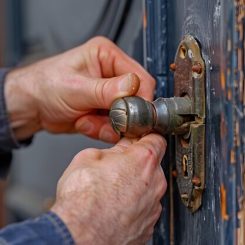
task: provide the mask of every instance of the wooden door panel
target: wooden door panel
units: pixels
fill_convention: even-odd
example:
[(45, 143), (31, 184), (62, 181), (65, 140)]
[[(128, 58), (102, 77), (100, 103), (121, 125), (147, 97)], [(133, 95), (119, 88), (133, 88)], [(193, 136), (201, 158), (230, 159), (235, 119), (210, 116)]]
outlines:
[(156, 228), (153, 243), (158, 244), (169, 244), (173, 242), (177, 244), (245, 244), (244, 235), (245, 212), (244, 207), (244, 168), (245, 136), (244, 105), (245, 101), (244, 68), (244, 0), (231, 1), (227, 0), (186, 0), (156, 1), (146, 0), (146, 58), (147, 69), (156, 77), (158, 85), (156, 96), (171, 96), (173, 92), (173, 76), (169, 71), (168, 66), (173, 60), (179, 41), (187, 34), (193, 35), (200, 43), (202, 48), (202, 54), (206, 63), (206, 184), (201, 208), (193, 214), (183, 205), (180, 199), (175, 179), (171, 174), (174, 167), (174, 147), (172, 137), (169, 138), (168, 153), (163, 165), (168, 177), (169, 185), (168, 192), (163, 201), (164, 207), (164, 212)]

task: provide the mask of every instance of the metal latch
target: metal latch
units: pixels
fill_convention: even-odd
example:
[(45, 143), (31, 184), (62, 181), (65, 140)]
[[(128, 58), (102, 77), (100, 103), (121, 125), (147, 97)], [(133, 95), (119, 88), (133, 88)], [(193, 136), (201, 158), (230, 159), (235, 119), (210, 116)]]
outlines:
[(189, 123), (190, 125), (188, 133), (184, 134), (176, 134), (175, 137), (177, 182), (181, 198), (185, 206), (186, 206), (193, 212), (199, 208), (202, 202), (202, 194), (205, 183), (205, 98), (206, 100), (205, 91), (205, 66), (204, 61), (201, 55), (200, 47), (198, 43), (193, 37), (188, 35), (181, 42), (176, 53), (174, 64), (170, 66), (174, 72), (174, 92), (175, 96), (188, 96), (191, 100), (191, 110), (190, 114), (192, 118)]
[(123, 136), (130, 137), (138, 137), (153, 131), (157, 132), (163, 135), (171, 133), (175, 135), (176, 160), (177, 182), (181, 198), (185, 206), (189, 208), (192, 212), (196, 211), (200, 206), (202, 201), (202, 192), (204, 188), (205, 156), (205, 73), (205, 66), (201, 54), (198, 42), (191, 36), (187, 34), (181, 42), (177, 50), (174, 63), (169, 66), (174, 73), (174, 93), (175, 97), (169, 98), (159, 98), (151, 103), (139, 97), (134, 96), (117, 99), (113, 104), (110, 111), (110, 117), (112, 125), (115, 131)]

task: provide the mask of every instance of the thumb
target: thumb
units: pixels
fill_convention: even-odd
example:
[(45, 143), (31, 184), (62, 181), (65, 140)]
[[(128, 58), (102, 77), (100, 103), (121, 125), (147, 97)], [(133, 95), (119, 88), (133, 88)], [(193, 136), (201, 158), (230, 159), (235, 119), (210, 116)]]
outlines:
[(89, 108), (109, 109), (112, 103), (115, 99), (127, 96), (131, 96), (136, 94), (140, 86), (140, 80), (137, 75), (133, 73), (129, 73), (121, 76), (111, 78), (101, 79), (92, 79), (88, 82), (86, 87), (84, 91), (86, 100)]

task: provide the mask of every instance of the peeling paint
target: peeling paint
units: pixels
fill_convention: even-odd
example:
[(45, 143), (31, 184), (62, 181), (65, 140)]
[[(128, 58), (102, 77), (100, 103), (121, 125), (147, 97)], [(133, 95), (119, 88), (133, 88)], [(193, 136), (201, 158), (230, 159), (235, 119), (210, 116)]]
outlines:
[(221, 73), (220, 77), (221, 75), (220, 79), (221, 83), (221, 87), (224, 91), (226, 86), (226, 81), (224, 72), (221, 72)]
[(221, 114), (221, 115), (221, 117), (220, 130), (221, 138), (224, 139), (226, 138), (227, 134), (227, 129), (224, 113)]
[(224, 221), (226, 221), (230, 218), (229, 217), (227, 213), (227, 195), (226, 190), (223, 184), (222, 184), (220, 188), (220, 194), (221, 200), (220, 198), (221, 204), (221, 216)]
[(221, 5), (220, 0), (218, 0), (217, 4), (216, 4), (214, 13), (213, 18), (213, 22), (214, 26), (217, 26), (219, 21), (220, 21), (221, 9)]
[(237, 149), (241, 148), (238, 158), (239, 156), (240, 169), (239, 167), (241, 177), (239, 182), (237, 183), (237, 187), (240, 191), (237, 194), (237, 208), (238, 206), (237, 215), (237, 245), (245, 245), (245, 161), (245, 148), (244, 133), (245, 128), (244, 126), (245, 122), (244, 118), (245, 92), (244, 69), (245, 65), (245, 51), (244, 53), (245, 45), (244, 29), (245, 23), (245, 4), (244, 0), (235, 0), (234, 2), (236, 11), (235, 16), (236, 24), (235, 29), (237, 34), (236, 39), (236, 43), (234, 51), (236, 59), (234, 71), (234, 79), (237, 85), (238, 91), (237, 96), (241, 105), (240, 108), (237, 102), (236, 111), (235, 125), (234, 144), (237, 148)]
[(236, 153), (234, 149), (233, 148), (230, 152), (230, 162), (231, 164), (235, 164), (236, 162)]
[[(143, 28), (146, 29), (147, 27), (147, 17), (146, 12), (144, 12), (143, 19)], [(145, 11), (146, 11), (146, 10), (145, 9)]]

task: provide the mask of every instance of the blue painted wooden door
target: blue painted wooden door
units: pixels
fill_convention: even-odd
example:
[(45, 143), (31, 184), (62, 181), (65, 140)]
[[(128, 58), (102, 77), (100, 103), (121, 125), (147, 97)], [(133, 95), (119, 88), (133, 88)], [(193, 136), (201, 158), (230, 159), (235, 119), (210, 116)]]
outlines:
[(183, 205), (180, 199), (175, 179), (172, 175), (175, 166), (174, 141), (172, 137), (168, 138), (169, 143), (168, 152), (163, 163), (163, 167), (169, 183), (167, 193), (163, 201), (163, 214), (156, 227), (152, 243), (156, 245), (165, 244), (245, 244), (245, 203), (244, 199), (245, 181), (245, 124), (244, 115), (245, 111), (244, 52), (245, 43), (244, 39), (245, 11), (244, 0), (145, 0), (145, 60), (147, 68), (155, 77), (157, 81), (156, 97), (173, 95), (173, 77), (169, 69), (169, 65), (173, 60), (179, 41), (187, 34), (193, 35), (200, 43), (206, 67), (206, 181), (201, 208), (193, 214)]

